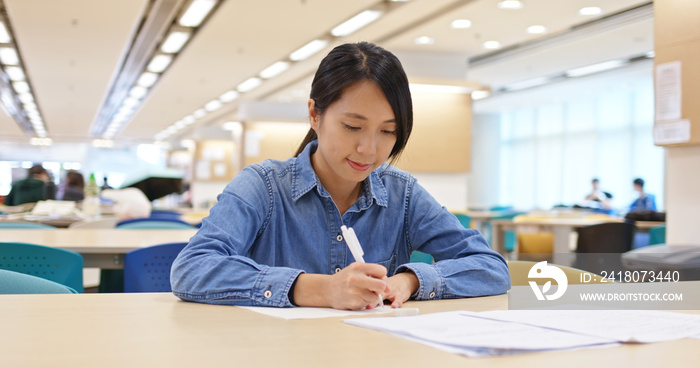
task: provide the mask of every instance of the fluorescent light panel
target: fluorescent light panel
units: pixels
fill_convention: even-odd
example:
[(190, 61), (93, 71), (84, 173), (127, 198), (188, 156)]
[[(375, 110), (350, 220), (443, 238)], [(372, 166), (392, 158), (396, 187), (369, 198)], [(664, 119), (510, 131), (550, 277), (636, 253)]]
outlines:
[(498, 3), (498, 7), (502, 9), (519, 9), (523, 8), (523, 4), (521, 1), (515, 0), (503, 0), (505, 1), (501, 1)]
[(534, 34), (542, 34), (547, 32), (547, 28), (541, 25), (533, 25), (527, 28), (527, 33)]
[(310, 42), (290, 54), (290, 59), (294, 61), (299, 61), (304, 60), (320, 51), (328, 45), (328, 40), (323, 40), (318, 39)]
[(4, 23), (2, 22), (0, 22), (0, 43), (7, 43), (11, 42), (11, 38), (7, 29)]
[(262, 82), (263, 81), (259, 78), (254, 77), (248, 79), (237, 86), (237, 90), (242, 93), (250, 91), (259, 86)]
[(493, 49), (491, 50), (499, 49), (501, 48), (501, 44), (497, 41), (487, 41), (483, 43), (483, 48), (488, 49)]
[(609, 70), (623, 66), (627, 64), (627, 62), (623, 60), (611, 60), (605, 62), (594, 64), (579, 68), (572, 69), (565, 72), (566, 77), (578, 77), (600, 72)]
[(30, 92), (30, 88), (27, 82), (25, 81), (19, 81), (13, 83), (13, 88), (17, 94), (25, 93)]
[(267, 79), (272, 78), (278, 75), (287, 70), (290, 66), (290, 62), (279, 61), (266, 68), (260, 72), (260, 77)]
[(333, 36), (340, 37), (347, 36), (367, 25), (379, 18), (382, 14), (382, 12), (377, 10), (366, 10), (337, 26), (330, 31)]
[(442, 85), (420, 84), (413, 84), (413, 83), (409, 85), (411, 90), (417, 92), (440, 93), (465, 94), (470, 93), (472, 89), (467, 87), (462, 86)]
[(602, 11), (603, 10), (599, 7), (583, 7), (585, 8), (581, 8), (578, 13), (581, 15), (596, 15), (601, 13)]
[(142, 73), (137, 82), (138, 85), (147, 88), (153, 86), (158, 79), (159, 75), (155, 73), (149, 72), (146, 72)]
[(218, 100), (213, 100), (206, 104), (204, 108), (205, 108), (205, 110), (210, 112), (213, 111), (214, 111), (222, 107), (222, 102), (217, 99)]
[(414, 43), (417, 45), (430, 45), (434, 44), (435, 41), (434, 38), (426, 36), (422, 36), (415, 39), (414, 38)]
[(9, 66), (5, 68), (5, 71), (9, 78), (13, 81), (21, 81), (25, 80), (25, 75), (23, 71), (20, 67), (14, 66)]
[(160, 50), (165, 53), (175, 53), (179, 52), (189, 39), (191, 33), (182, 31), (175, 31), (171, 32), (161, 46)]
[(160, 54), (155, 56), (154, 56), (148, 65), (147, 70), (151, 72), (158, 73), (164, 72), (172, 61), (172, 56), (168, 55)]
[(471, 20), (465, 19), (456, 19), (458, 20), (454, 20), (451, 24), (451, 27), (455, 29), (463, 29), (470, 28), (472, 24)]
[(227, 103), (232, 101), (238, 98), (240, 96), (239, 95), (238, 91), (232, 90), (221, 95), (219, 98), (222, 102)]
[(200, 25), (203, 20), (209, 13), (216, 3), (216, 0), (194, 0), (179, 20), (179, 24), (182, 26), (191, 27), (196, 27)]
[(19, 57), (15, 49), (11, 47), (1, 47), (0, 50), (0, 62), (5, 65), (18, 65), (19, 63)]

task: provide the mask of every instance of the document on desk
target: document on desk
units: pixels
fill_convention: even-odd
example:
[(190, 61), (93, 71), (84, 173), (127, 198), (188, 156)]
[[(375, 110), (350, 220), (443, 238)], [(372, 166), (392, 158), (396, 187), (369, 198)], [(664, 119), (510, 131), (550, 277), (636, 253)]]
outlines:
[(353, 325), (383, 331), (447, 351), (469, 356), (508, 355), (516, 353), (617, 345), (614, 340), (584, 335), (523, 324), (476, 317), (460, 311), (405, 317), (389, 317), (349, 319), (344, 322)]
[(345, 317), (350, 316), (357, 317), (369, 315), (383, 314), (392, 312), (392, 308), (378, 308), (355, 311), (345, 310), (340, 310), (329, 308), (297, 307), (291, 308), (261, 307), (238, 307), (270, 316), (286, 319), (309, 319), (335, 317)]
[(648, 343), (673, 340), (700, 335), (700, 315), (693, 314), (647, 310), (505, 310), (507, 311), (467, 312), (462, 313), (485, 318), (490, 318), (501, 321), (514, 322), (526, 324), (571, 332), (623, 342), (635, 343)]

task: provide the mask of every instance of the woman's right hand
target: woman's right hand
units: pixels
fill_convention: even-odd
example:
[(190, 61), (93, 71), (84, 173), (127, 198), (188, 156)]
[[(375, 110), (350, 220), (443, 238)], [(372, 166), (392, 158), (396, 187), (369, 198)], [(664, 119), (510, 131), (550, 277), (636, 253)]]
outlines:
[(385, 296), (391, 292), (388, 286), (387, 271), (385, 267), (377, 264), (354, 262), (334, 275), (300, 274), (294, 292), (294, 298), (297, 305), (302, 306), (329, 307), (347, 310), (359, 310), (367, 308), (372, 308), (378, 305), (379, 299), (378, 295)]

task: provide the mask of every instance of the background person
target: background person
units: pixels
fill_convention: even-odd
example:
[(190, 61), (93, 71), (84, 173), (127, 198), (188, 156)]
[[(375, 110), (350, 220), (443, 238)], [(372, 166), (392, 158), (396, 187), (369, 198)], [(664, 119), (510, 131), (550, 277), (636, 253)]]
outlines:
[(31, 203), (49, 199), (54, 199), (55, 191), (49, 183), (50, 177), (46, 169), (39, 165), (35, 165), (28, 169), (28, 174), (26, 178), (19, 180), (12, 184), (10, 192), (4, 200), (4, 204), (10, 206), (15, 206), (27, 203)]
[(644, 180), (640, 178), (636, 178), (633, 182), (633, 186), (634, 190), (638, 192), (639, 196), (630, 206), (630, 211), (649, 210), (654, 211), (658, 210), (657, 209), (655, 201), (655, 196), (644, 192)]
[(67, 172), (65, 180), (66, 181), (65, 185), (62, 189), (61, 197), (59, 199), (63, 200), (72, 201), (82, 201), (85, 196), (84, 190), (85, 184), (84, 176), (80, 173), (72, 170)]

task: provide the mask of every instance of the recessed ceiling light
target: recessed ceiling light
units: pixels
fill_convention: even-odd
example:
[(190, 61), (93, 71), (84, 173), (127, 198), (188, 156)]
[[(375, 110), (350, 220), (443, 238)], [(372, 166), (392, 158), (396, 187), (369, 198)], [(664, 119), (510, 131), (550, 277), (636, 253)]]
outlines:
[(583, 7), (585, 8), (581, 8), (578, 13), (581, 15), (597, 15), (601, 13), (602, 11), (603, 10), (599, 7)]
[(524, 6), (522, 2), (517, 0), (503, 0), (505, 1), (501, 1), (498, 3), (498, 7), (502, 9), (520, 9)]
[(148, 65), (147, 70), (152, 72), (159, 73), (163, 72), (168, 67), (172, 60), (172, 56), (163, 54), (158, 55), (154, 56)]
[(14, 66), (9, 66), (5, 68), (5, 72), (12, 81), (21, 81), (25, 80), (25, 75), (23, 71), (20, 67)]
[(216, 0), (194, 0), (179, 20), (179, 24), (183, 26), (192, 27), (197, 27), (209, 13), (216, 3)]
[(287, 70), (291, 63), (283, 61), (279, 61), (266, 68), (260, 72), (260, 77), (267, 79), (272, 78)]
[(137, 85), (147, 88), (153, 86), (158, 79), (160, 75), (150, 72), (143, 72), (137, 81)]
[(421, 36), (423, 37), (418, 37), (414, 39), (414, 43), (417, 45), (430, 45), (434, 44), (435, 41), (434, 38), (426, 36)]
[(222, 103), (221, 101), (217, 99), (218, 100), (213, 100), (206, 104), (204, 108), (205, 108), (206, 111), (214, 111), (222, 107)]
[(534, 34), (543, 34), (547, 32), (547, 28), (541, 25), (534, 25), (527, 28), (527, 33)]
[(483, 48), (488, 49), (493, 49), (491, 50), (499, 49), (501, 48), (501, 44), (497, 41), (487, 41), (483, 43)]
[(11, 38), (7, 29), (4, 23), (2, 22), (0, 22), (0, 43), (9, 43), (11, 40)]
[(19, 63), (19, 57), (15, 49), (11, 47), (3, 47), (1, 48), (0, 49), (0, 61), (5, 65), (18, 65)]
[(377, 10), (365, 10), (355, 16), (332, 29), (331, 32), (332, 36), (341, 37), (347, 36), (374, 21), (379, 18), (382, 14), (382, 12)]
[(262, 82), (261, 78), (252, 77), (241, 83), (237, 86), (237, 90), (242, 93), (250, 91), (259, 86)]
[(222, 102), (227, 103), (232, 101), (239, 97), (239, 95), (238, 91), (232, 90), (221, 95), (219, 98)]
[(21, 93), (25, 93), (30, 91), (30, 88), (27, 82), (23, 81), (13, 82), (13, 87), (16, 93), (21, 94)]
[(458, 29), (463, 29), (470, 28), (472, 24), (471, 20), (465, 19), (458, 19), (451, 22), (451, 28)]
[(300, 61), (305, 59), (320, 51), (328, 45), (328, 40), (322, 40), (318, 39), (310, 42), (295, 51), (290, 54), (289, 58), (294, 61)]
[(175, 31), (171, 32), (161, 46), (160, 50), (165, 53), (176, 53), (180, 51), (190, 37), (190, 33), (181, 31)]

